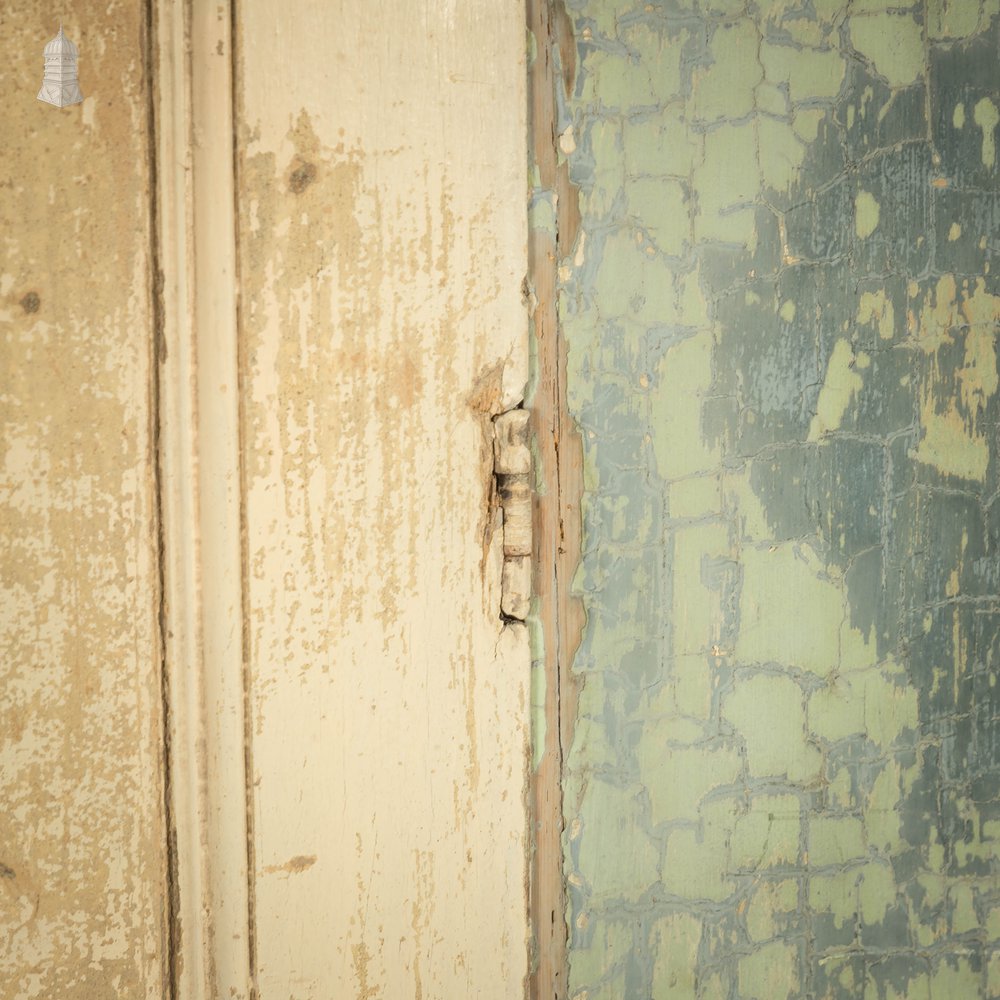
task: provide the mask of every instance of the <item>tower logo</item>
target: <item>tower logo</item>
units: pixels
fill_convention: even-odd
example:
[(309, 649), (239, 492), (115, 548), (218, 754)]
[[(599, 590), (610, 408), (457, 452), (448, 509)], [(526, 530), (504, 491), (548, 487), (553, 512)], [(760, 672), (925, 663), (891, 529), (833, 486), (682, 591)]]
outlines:
[(77, 72), (78, 51), (76, 46), (65, 34), (60, 23), (59, 33), (47, 43), (44, 49), (44, 76), (38, 99), (58, 107), (64, 107), (81, 102), (83, 98), (79, 86)]

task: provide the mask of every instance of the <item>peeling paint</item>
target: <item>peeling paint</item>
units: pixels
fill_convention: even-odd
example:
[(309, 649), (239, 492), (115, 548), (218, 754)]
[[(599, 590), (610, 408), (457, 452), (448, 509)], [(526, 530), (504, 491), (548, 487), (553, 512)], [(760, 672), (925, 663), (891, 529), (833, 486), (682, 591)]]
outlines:
[(873, 63), (876, 72), (885, 77), (891, 87), (904, 87), (915, 82), (925, 68), (921, 25), (912, 14), (877, 11), (853, 17), (849, 20), (850, 37), (855, 48)]
[[(997, 935), (983, 923), (998, 897), (995, 854), (1000, 826), (1000, 750), (995, 721), (1000, 589), (997, 566), (997, 327), (995, 135), (1000, 17), (995, 4), (934, 2), (917, 9), (871, 0), (794, 4), (640, 5), (610, 16), (600, 3), (573, 4), (580, 80), (561, 110), (562, 128), (573, 127), (570, 175), (579, 185), (586, 258), (561, 274), (570, 407), (585, 434), (584, 544), (575, 582), (589, 616), (573, 671), (582, 684), (565, 784), (565, 851), (571, 935), (569, 995), (596, 1000), (648, 996), (872, 998), (995, 995)], [(660, 98), (645, 85), (644, 50), (630, 46), (639, 26), (683, 53), (670, 93)]]
[(861, 191), (855, 199), (855, 228), (859, 238), (864, 239), (872, 235), (879, 223), (880, 206), (870, 192)]
[(981, 130), (983, 135), (981, 156), (983, 165), (990, 169), (995, 166), (996, 158), (995, 132), (1000, 116), (994, 102), (985, 96), (976, 104), (973, 117), (976, 124)]
[[(370, 21), (315, 4), (308, 17), (280, 17), (283, 45), (274, 48), (275, 5), (254, 0), (238, 5), (236, 118), (247, 691), (251, 749), (252, 884), (257, 995), (263, 1000), (299, 996), (378, 997), (515, 996), (527, 977), (526, 815), (530, 651), (526, 626), (501, 618), (505, 538), (495, 500), (493, 417), (519, 406), (527, 379), (527, 319), (521, 292), (527, 265), (524, 203), (525, 124), (523, 18), (514, 6), (413, 3), (393, 5), (390, 31), (372, 33)], [(509, 532), (513, 558), (531, 544)], [(331, 103), (331, 66), (339, 86)]]
[(61, 109), (36, 101), (43, 45), (56, 28), (48, 5), (28, 1), (4, 9), (0, 167), (0, 368), (0, 469), (0, 802), (0, 997), (9, 1000), (162, 997), (169, 985), (162, 735), (155, 448), (153, 266), (147, 59), (143, 6), (113, 1), (64, 11), (64, 26), (81, 50), (81, 85), (114, 96), (105, 103)]
[(845, 414), (864, 384), (860, 370), (869, 367), (870, 357), (863, 352), (855, 354), (849, 341), (842, 339), (835, 344), (829, 359), (826, 377), (816, 403), (817, 413), (812, 419), (807, 441), (819, 441), (827, 432), (838, 430)]

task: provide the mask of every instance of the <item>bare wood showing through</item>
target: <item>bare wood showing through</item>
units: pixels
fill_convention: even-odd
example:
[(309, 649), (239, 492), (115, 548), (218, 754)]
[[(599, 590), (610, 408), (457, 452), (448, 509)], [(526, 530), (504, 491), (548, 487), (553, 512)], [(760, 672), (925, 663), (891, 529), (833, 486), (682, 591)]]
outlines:
[[(530, 987), (531, 1000), (565, 1000), (567, 993), (567, 938), (562, 839), (562, 768), (572, 733), (576, 699), (570, 668), (584, 624), (583, 606), (571, 595), (571, 583), (579, 558), (581, 536), (579, 502), (583, 489), (581, 440), (566, 406), (566, 346), (558, 321), (557, 285), (559, 260), (572, 253), (579, 225), (578, 196), (569, 179), (567, 163), (559, 161), (556, 144), (556, 85), (571, 90), (575, 67), (575, 45), (570, 22), (561, 0), (528, 0), (528, 26), (535, 39), (535, 57), (529, 72), (529, 110), (533, 153), (541, 191), (552, 195), (556, 210), (556, 233), (532, 225), (529, 234), (529, 281), (533, 295), (538, 377), (532, 408), (541, 486), (534, 499), (535, 586), (544, 641), (544, 745), (533, 779), (532, 923), (535, 952)], [(561, 73), (557, 83), (553, 58), (558, 50)]]

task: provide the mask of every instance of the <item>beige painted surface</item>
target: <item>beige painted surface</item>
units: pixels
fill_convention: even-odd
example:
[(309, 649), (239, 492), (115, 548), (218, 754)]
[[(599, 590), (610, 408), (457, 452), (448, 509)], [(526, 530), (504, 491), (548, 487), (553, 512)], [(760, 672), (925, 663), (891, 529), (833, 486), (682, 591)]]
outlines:
[(83, 104), (61, 109), (37, 101), (44, 43), (58, 30), (58, 12), (38, 0), (10, 0), (0, 12), (3, 58), (0, 62), (0, 415), (0, 999), (160, 998), (163, 994), (165, 843), (161, 788), (157, 541), (154, 465), (151, 441), (153, 328), (151, 298), (148, 139), (141, 8), (135, 3), (81, 1), (62, 11), (66, 31), (79, 48)]
[(273, 0), (248, 0), (238, 6), (238, 200), (246, 590), (252, 790), (252, 900), (257, 980), (262, 1000), (311, 997), (517, 997), (526, 977), (525, 790), (528, 651), (524, 627), (500, 621), (501, 546), (492, 494), (492, 416), (520, 401), (526, 377), (526, 317), (519, 293), (525, 269), (524, 9), (517, 2), (413, 0), (300, 2), (287, 17)]
[(247, 1000), (251, 995), (244, 689), (240, 471), (230, 19), (226, 5), (160, 0), (156, 4), (157, 228), (164, 328), (160, 375), (160, 434), (164, 559), (166, 682), (169, 698), (169, 797), (172, 821), (174, 952), (170, 967), (177, 1000)]
[[(493, 417), (520, 402), (526, 381), (524, 23), (518, 3), (301, 3), (290, 16), (273, 0), (243, 2), (237, 14), (235, 106), (231, 6), (164, 0), (152, 6), (153, 45), (137, 5), (81, 3), (65, 28), (79, 47), (83, 105), (60, 110), (36, 102), (49, 11), (26, 0), (0, 14), (6, 35), (0, 146), (0, 417), (0, 998), (243, 998), (332, 997), (517, 997), (527, 976), (526, 805), (528, 645), (524, 625), (500, 620), (505, 533), (495, 481)], [(168, 703), (169, 773), (163, 766), (164, 697)]]

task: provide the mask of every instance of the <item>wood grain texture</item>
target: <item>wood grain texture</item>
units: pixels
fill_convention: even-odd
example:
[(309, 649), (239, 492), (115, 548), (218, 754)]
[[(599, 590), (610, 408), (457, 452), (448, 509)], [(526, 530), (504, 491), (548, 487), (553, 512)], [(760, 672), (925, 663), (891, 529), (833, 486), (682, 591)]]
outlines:
[(567, 953), (566, 892), (563, 874), (563, 763), (572, 742), (578, 692), (571, 669), (585, 622), (583, 607), (571, 589), (581, 552), (581, 499), (583, 492), (583, 452), (579, 431), (567, 405), (567, 344), (560, 325), (558, 266), (574, 253), (579, 224), (578, 192), (556, 147), (558, 87), (566, 97), (572, 92), (576, 47), (563, 2), (530, 0), (527, 11), (534, 52), (529, 75), (531, 152), (536, 174), (529, 250), (533, 329), (537, 354), (533, 396), (529, 402), (536, 443), (538, 489), (533, 502), (533, 571), (539, 628), (542, 636), (541, 682), (535, 684), (543, 703), (536, 707), (535, 766), (532, 781), (533, 848), (531, 874), (531, 913), (535, 959), (528, 991), (532, 1000), (565, 1000), (567, 993)]
[(78, 47), (83, 104), (61, 109), (37, 101), (44, 45), (59, 29), (58, 11), (36, 0), (11, 0), (0, 13), (5, 56), (0, 64), (0, 358), (0, 959), (0, 996), (5, 1000), (58, 997), (67, 1000), (158, 998), (164, 995), (165, 913), (158, 567), (153, 440), (153, 351), (149, 144), (144, 4), (84, 1), (62, 12), (65, 30)]
[(524, 51), (524, 15), (518, 3), (306, 2), (287, 15), (265, 0), (248, 0), (238, 12), (239, 231), (247, 586), (257, 984), (261, 997), (516, 997), (527, 975), (525, 782), (529, 651), (524, 626), (500, 621), (501, 531), (492, 493), (492, 417), (521, 400), (527, 373), (526, 318), (519, 291), (526, 269)]

